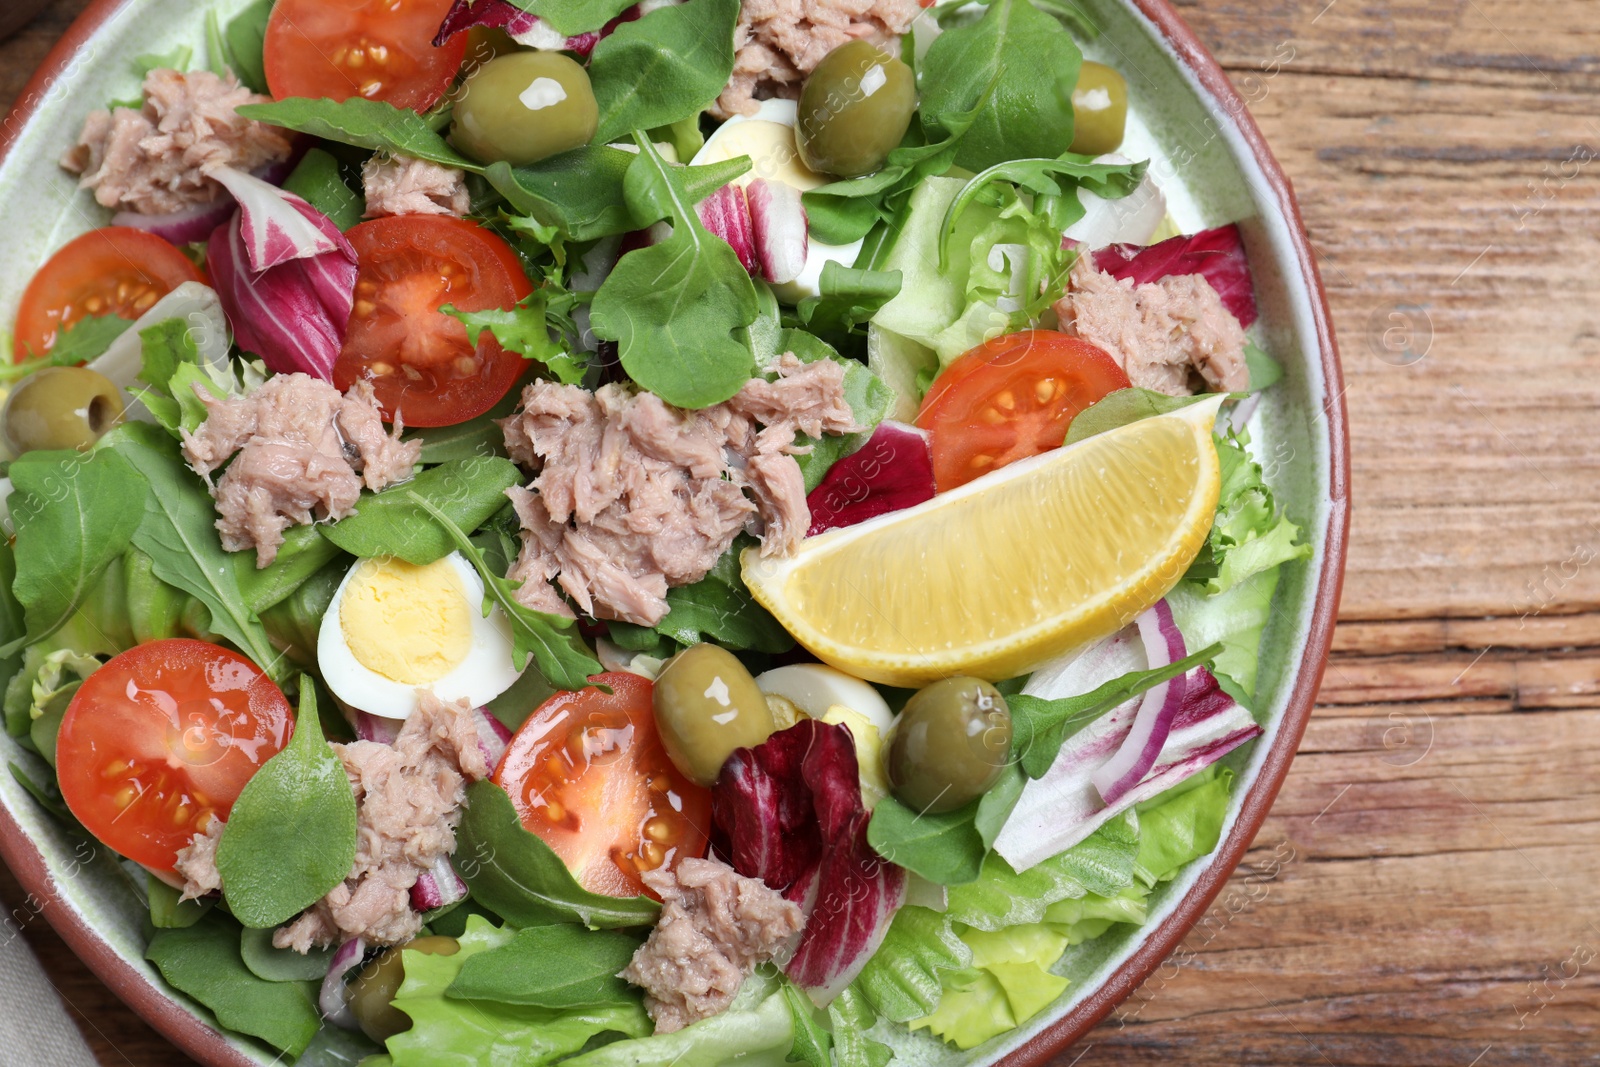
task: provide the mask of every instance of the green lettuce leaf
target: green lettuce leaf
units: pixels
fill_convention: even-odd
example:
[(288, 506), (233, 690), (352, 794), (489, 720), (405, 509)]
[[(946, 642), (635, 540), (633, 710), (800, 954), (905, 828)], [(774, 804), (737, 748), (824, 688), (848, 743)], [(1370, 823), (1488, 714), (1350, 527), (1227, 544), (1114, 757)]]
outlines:
[(999, 931), (966, 930), (961, 936), (972, 952), (973, 968), (951, 975), (937, 1010), (910, 1023), (911, 1029), (927, 1029), (964, 1051), (1012, 1029), (1044, 1009), (1067, 988), (1067, 980), (1048, 972), (1067, 946), (1067, 938), (1048, 925), (1041, 923), (1009, 927)]
[(1280, 570), (1276, 568), (1251, 576), (1224, 593), (1208, 595), (1196, 583), (1181, 582), (1166, 596), (1180, 631), (1190, 644), (1221, 644), (1221, 650), (1213, 659), (1211, 669), (1221, 688), (1242, 705), (1253, 706), (1259, 663), (1259, 650), (1264, 629), (1271, 616), (1272, 599), (1279, 580)]
[(1271, 489), (1265, 484), (1263, 470), (1248, 452), (1248, 433), (1230, 430), (1226, 435), (1214, 435), (1221, 469), (1221, 490), (1216, 519), (1205, 548), (1185, 578), (1202, 585), (1209, 593), (1223, 593), (1240, 583), (1290, 560), (1309, 557), (1313, 546), (1299, 542), (1299, 529), (1278, 507)]
[(1141, 881), (1150, 886), (1172, 878), (1186, 864), (1213, 851), (1217, 846), (1228, 811), (1233, 771), (1215, 765), (1139, 807), (1139, 849), (1134, 872)]
[(568, 1010), (448, 998), (445, 994), (468, 960), (479, 954), (509, 944), (516, 931), (497, 928), (478, 915), (469, 916), (456, 955), (446, 956), (407, 951), (403, 955), (405, 978), (393, 1004), (413, 1020), (413, 1026), (386, 1043), (395, 1067), (476, 1067), (485, 1063), (504, 1067), (536, 1067), (576, 1053), (597, 1036), (608, 1033), (636, 1037), (651, 1033), (651, 1022), (638, 1003), (617, 1003), (599, 1008)]
[[(763, 970), (746, 978), (735, 1000), (725, 1012), (692, 1024), (679, 1031), (614, 1042), (565, 1061), (563, 1067), (718, 1067), (734, 1061), (742, 1067), (781, 1067), (794, 1043), (794, 1026), (790, 1006), (776, 979)], [(506, 1061), (507, 1067), (522, 1067), (522, 1061)], [(396, 1067), (406, 1067), (397, 1061)]]
[(1066, 938), (1069, 945), (1076, 945), (1104, 934), (1114, 923), (1144, 924), (1148, 916), (1147, 907), (1149, 888), (1141, 882), (1136, 881), (1110, 897), (1092, 893), (1079, 898), (1058, 901), (1045, 910), (1044, 921)]

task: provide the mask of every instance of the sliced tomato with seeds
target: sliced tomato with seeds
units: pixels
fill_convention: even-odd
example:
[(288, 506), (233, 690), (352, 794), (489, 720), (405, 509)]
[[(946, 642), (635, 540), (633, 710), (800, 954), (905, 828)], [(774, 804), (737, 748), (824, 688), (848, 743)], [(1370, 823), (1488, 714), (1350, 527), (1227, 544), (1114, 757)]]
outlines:
[(1089, 342), (1054, 331), (1028, 330), (994, 339), (964, 354), (935, 379), (915, 419), (916, 425), (930, 432), (936, 488), (943, 493), (1010, 463), (1060, 447), (1075, 415), (1112, 392), (1130, 386), (1128, 377), (1109, 354)]
[(157, 871), (171, 872), (178, 852), (217, 817), (226, 820), (236, 799), (253, 774), (286, 744), (293, 730), (293, 715), (285, 695), (254, 663), (237, 653), (200, 640), (174, 639), (146, 643), (113, 658), (82, 683), (66, 710), (58, 735), (57, 770), (63, 797), (71, 811), (95, 837), (120, 854)]
[(462, 322), (438, 310), (447, 303), (465, 312), (513, 307), (534, 290), (516, 254), (504, 240), (472, 222), (448, 216), (411, 215), (382, 218), (360, 224), (346, 234), (360, 258), (354, 306), (342, 351), (334, 369), (334, 383), (343, 391), (362, 378), (371, 382), (387, 420), (399, 416), (405, 425), (427, 427), (458, 424), (490, 410), (529, 368), (529, 361), (503, 347), (485, 330), (474, 347)]
[(534, 711), (513, 738), (492, 780), (508, 792), (525, 828), (542, 838), (563, 860), (586, 889), (615, 897), (648, 893), (639, 875), (707, 852), (711, 792), (686, 780), (670, 761), (656, 731), (651, 680), (627, 672), (613, 672), (592, 677), (597, 686), (555, 695)]
[(48, 354), (62, 329), (85, 318), (112, 315), (135, 320), (162, 298), (184, 282), (205, 280), (199, 268), (171, 243), (150, 233), (127, 227), (104, 227), (81, 235), (56, 252), (35, 275), (21, 298), (15, 329), (16, 359)]
[(442, 99), (463, 63), (468, 35), (458, 34), (438, 48), (432, 42), (452, 4), (452, 0), (278, 0), (268, 22), (264, 43), (264, 66), (269, 89), (275, 98), (306, 97), (341, 101), (354, 97), (386, 102), (400, 108), (425, 111)]

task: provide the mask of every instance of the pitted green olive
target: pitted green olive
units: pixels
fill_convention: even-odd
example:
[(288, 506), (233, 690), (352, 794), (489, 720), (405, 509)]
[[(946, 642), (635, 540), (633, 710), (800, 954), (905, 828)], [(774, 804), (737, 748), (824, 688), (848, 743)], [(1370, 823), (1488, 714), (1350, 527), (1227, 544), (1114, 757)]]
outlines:
[(459, 950), (459, 944), (454, 938), (431, 936), (418, 938), (401, 946), (390, 948), (365, 966), (349, 987), (350, 1007), (361, 1029), (369, 1038), (381, 1044), (390, 1037), (410, 1029), (412, 1020), (393, 1005), (394, 998), (405, 978), (402, 950), (411, 950), (431, 955), (452, 956)]
[(1127, 113), (1127, 82), (1114, 68), (1086, 60), (1082, 65), (1077, 85), (1072, 94), (1074, 113), (1074, 136), (1070, 150), (1083, 155), (1096, 156), (1114, 152), (1120, 147), (1124, 139)]
[(664, 748), (675, 766), (689, 779), (705, 787), (714, 784), (725, 762), (735, 749), (758, 746), (777, 729), (768, 701), (744, 666), (730, 652), (713, 644), (699, 644), (684, 650), (667, 663), (656, 680), (653, 695), (656, 723)]
[(26, 378), (10, 393), (0, 417), (8, 446), (17, 454), (33, 450), (87, 449), (122, 418), (124, 407), (120, 392), (114, 384), (102, 375), (85, 367), (53, 367), (42, 369)]
[(484, 163), (503, 161), (516, 165), (527, 165), (587, 144), (597, 131), (598, 109), (587, 71), (573, 60), (557, 52), (518, 52), (492, 58), (469, 77), (454, 108), (451, 141), (460, 151)]
[(844, 177), (862, 176), (882, 169), (890, 152), (902, 142), (917, 106), (915, 79), (909, 67), (863, 39), (845, 43), (826, 55), (807, 79), (798, 106), (795, 141), (802, 160), (812, 171)]
[(972, 677), (956, 677), (932, 684), (911, 696), (893, 730), (887, 762), (890, 782), (895, 796), (915, 811), (934, 814), (957, 810), (983, 794), (996, 782), (1011, 756), (1012, 720), (1004, 698), (992, 684)]

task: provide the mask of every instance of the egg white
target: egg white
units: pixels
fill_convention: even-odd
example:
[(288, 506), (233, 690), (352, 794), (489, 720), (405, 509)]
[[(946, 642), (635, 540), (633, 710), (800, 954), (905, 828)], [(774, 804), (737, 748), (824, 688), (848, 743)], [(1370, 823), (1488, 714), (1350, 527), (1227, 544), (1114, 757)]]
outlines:
[(419, 687), (395, 681), (365, 667), (353, 654), (345, 637), (339, 616), (345, 591), (361, 564), (358, 560), (341, 582), (322, 620), (318, 638), (318, 661), (324, 680), (331, 691), (344, 703), (373, 715), (393, 719), (405, 719), (418, 707), (418, 689), (430, 689), (442, 701), (468, 700), (474, 707), (482, 706), (508, 689), (520, 676), (513, 663), (513, 640), (509, 621), (497, 605), (486, 618), (481, 611), (485, 585), (471, 564), (457, 552), (446, 558), (459, 577), (471, 620), (471, 638), (468, 654), (456, 668), (434, 682)]
[(770, 670), (756, 677), (756, 684), (763, 693), (786, 698), (808, 716), (822, 720), (833, 706), (840, 705), (862, 716), (885, 735), (893, 725), (894, 717), (886, 701), (872, 685), (832, 667), (821, 664), (796, 664)]
[[(798, 158), (792, 132), (797, 122), (797, 103), (791, 100), (772, 99), (760, 102), (759, 109), (753, 116), (733, 115), (712, 134), (691, 162), (695, 165), (719, 162), (742, 155), (749, 155), (753, 163), (753, 170), (735, 181), (743, 186), (757, 177), (784, 182), (804, 192), (826, 183), (831, 179), (808, 170)], [(852, 266), (862, 247), (861, 240), (842, 246), (811, 240), (808, 245), (806, 262), (799, 275), (792, 281), (772, 286), (774, 292), (784, 303), (795, 304), (808, 297), (820, 297), (820, 277), (826, 264), (833, 260), (845, 266)], [(754, 120), (784, 126), (790, 132), (782, 137), (753, 136), (740, 127)]]

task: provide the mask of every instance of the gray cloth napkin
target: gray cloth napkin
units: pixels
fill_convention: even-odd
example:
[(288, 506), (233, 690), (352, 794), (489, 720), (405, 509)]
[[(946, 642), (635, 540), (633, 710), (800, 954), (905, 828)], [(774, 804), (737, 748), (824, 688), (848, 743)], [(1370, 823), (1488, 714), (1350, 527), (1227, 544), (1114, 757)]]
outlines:
[(0, 1065), (7, 1067), (96, 1067), (96, 1060), (14, 921), (7, 916), (0, 924), (0, 1006)]

